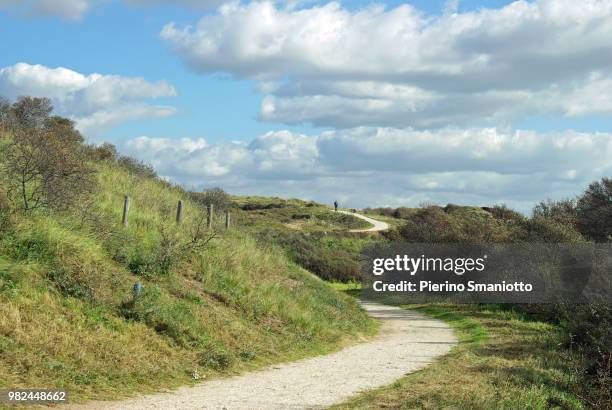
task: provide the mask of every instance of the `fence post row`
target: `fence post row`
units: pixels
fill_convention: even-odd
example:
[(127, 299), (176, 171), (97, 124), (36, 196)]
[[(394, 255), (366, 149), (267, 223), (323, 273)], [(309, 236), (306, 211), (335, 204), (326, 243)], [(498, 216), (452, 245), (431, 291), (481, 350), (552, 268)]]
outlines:
[[(124, 199), (122, 218), (122, 223), (124, 227), (128, 227), (129, 223), (129, 212), (131, 201), (130, 197), (126, 195)], [(207, 208), (208, 213), (207, 216), (207, 226), (210, 230), (213, 226), (214, 212), (214, 208), (213, 204), (209, 204)], [(184, 208), (182, 200), (179, 200), (177, 205), (176, 218), (176, 223), (181, 225), (183, 218), (183, 210)], [(231, 224), (231, 215), (229, 211), (225, 211), (225, 229), (229, 231)]]
[(130, 197), (126, 195), (124, 198), (124, 202), (122, 218), (122, 223), (124, 227), (128, 227), (128, 216), (130, 205)]

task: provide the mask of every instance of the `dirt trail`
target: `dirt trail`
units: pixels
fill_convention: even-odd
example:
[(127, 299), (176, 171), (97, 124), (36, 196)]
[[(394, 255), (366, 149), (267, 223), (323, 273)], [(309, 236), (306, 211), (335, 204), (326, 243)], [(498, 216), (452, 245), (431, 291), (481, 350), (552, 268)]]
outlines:
[(452, 330), (443, 322), (429, 318), (417, 312), (374, 303), (362, 303), (370, 315), (383, 321), (379, 336), (370, 341), (358, 344), (328, 355), (277, 365), (264, 369), (225, 379), (212, 380), (193, 387), (183, 387), (171, 392), (144, 396), (117, 402), (95, 402), (72, 408), (79, 409), (115, 409), (120, 410), (165, 409), (308, 409), (324, 407), (341, 402), (362, 391), (390, 384), (405, 374), (421, 369), (440, 356), (446, 354), (457, 341)]
[(363, 229), (355, 229), (349, 231), (351, 232), (373, 232), (384, 231), (389, 229), (388, 223), (380, 221), (374, 219), (358, 213), (354, 212), (344, 211), (340, 210), (336, 212), (338, 212), (349, 215), (353, 216), (371, 223), (374, 227)]

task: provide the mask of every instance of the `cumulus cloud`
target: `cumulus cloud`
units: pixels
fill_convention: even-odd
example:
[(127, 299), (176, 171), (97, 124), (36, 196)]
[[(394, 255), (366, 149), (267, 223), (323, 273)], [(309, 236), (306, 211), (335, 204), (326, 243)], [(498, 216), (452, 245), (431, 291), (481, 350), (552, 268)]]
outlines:
[(150, 83), (142, 78), (95, 74), (85, 75), (63, 67), (51, 68), (41, 65), (32, 65), (24, 63), (20, 63), (0, 69), (0, 95), (13, 99), (25, 95), (51, 98), (58, 112), (75, 120), (79, 129), (86, 135), (92, 135), (108, 127), (129, 120), (172, 116), (176, 110), (172, 107), (149, 104), (147, 100), (163, 97), (174, 97), (177, 93), (173, 86), (164, 81)]
[(427, 200), (439, 203), (482, 204), (505, 203), (527, 212), (533, 203), (547, 197), (573, 196), (593, 180), (612, 173), (612, 134), (567, 132), (548, 134), (499, 128), (443, 129), (435, 131), (419, 131), (408, 129), (359, 127), (354, 129), (327, 131), (315, 136), (308, 136), (285, 131), (269, 132), (250, 142), (211, 144), (202, 139), (186, 139), (178, 140), (141, 137), (125, 142), (120, 147), (123, 151), (149, 162), (165, 177), (197, 189), (219, 185), (233, 193), (278, 195), (310, 198), (328, 202), (338, 199), (347, 205), (359, 207), (375, 205), (417, 205)]
[(192, 68), (201, 72), (223, 72), (260, 81), (268, 95), (263, 101), (260, 115), (263, 120), (290, 123), (310, 123), (321, 126), (348, 127), (367, 125), (426, 128), (488, 123), (496, 123), (535, 114), (566, 116), (612, 113), (611, 100), (600, 96), (612, 91), (612, 2), (605, 0), (538, 0), (533, 2), (518, 1), (498, 9), (458, 12), (452, 3), (441, 16), (428, 16), (408, 4), (389, 9), (376, 5), (352, 11), (335, 2), (307, 7), (282, 7), (270, 1), (243, 3), (234, 2), (221, 6), (216, 14), (204, 16), (195, 26), (180, 26), (170, 22), (160, 34)]

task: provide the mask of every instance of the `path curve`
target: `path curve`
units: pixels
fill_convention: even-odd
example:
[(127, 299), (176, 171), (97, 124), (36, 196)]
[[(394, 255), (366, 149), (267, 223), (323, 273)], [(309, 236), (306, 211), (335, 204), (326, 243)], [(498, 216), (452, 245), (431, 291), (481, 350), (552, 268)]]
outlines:
[(355, 217), (366, 221), (373, 225), (373, 227), (364, 229), (353, 229), (348, 232), (374, 232), (385, 231), (389, 229), (389, 224), (385, 222), (377, 220), (355, 212), (346, 211), (338, 210), (337, 212), (345, 214), (354, 216)]
[(452, 330), (443, 322), (429, 318), (418, 312), (380, 304), (367, 302), (362, 304), (370, 315), (383, 321), (379, 335), (370, 341), (348, 347), (336, 353), (273, 366), (268, 368), (225, 379), (212, 380), (193, 387), (183, 387), (171, 392), (138, 397), (117, 402), (95, 402), (73, 408), (77, 409), (110, 409), (114, 410), (169, 409), (307, 409), (324, 407), (340, 403), (365, 390), (389, 385), (405, 374), (413, 372), (426, 366), (438, 357), (447, 353), (457, 341)]

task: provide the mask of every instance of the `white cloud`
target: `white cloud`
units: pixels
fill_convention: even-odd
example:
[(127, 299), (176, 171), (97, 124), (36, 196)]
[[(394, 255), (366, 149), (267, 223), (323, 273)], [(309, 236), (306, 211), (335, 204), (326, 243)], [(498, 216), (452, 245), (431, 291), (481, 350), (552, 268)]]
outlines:
[(612, 134), (567, 132), (550, 134), (494, 128), (442, 129), (435, 131), (419, 131), (404, 129), (362, 127), (338, 131), (328, 131), (316, 136), (307, 136), (284, 131), (270, 132), (248, 143), (207, 144), (204, 140), (177, 140), (140, 137), (120, 145), (121, 150), (153, 164), (159, 173), (187, 186), (196, 188), (221, 186), (233, 193), (292, 196), (330, 202), (337, 198), (347, 205), (359, 207), (371, 205), (416, 205), (425, 201), (488, 205), (503, 202), (527, 212), (535, 201), (550, 197), (574, 196), (590, 182), (612, 173)]
[(425, 128), (504, 122), (534, 114), (569, 116), (612, 113), (612, 101), (603, 95), (612, 93), (612, 2), (605, 0), (538, 0), (533, 2), (517, 1), (499, 9), (458, 12), (452, 1), (442, 15), (434, 17), (426, 15), (407, 4), (389, 10), (377, 4), (351, 12), (335, 2), (307, 7), (289, 8), (267, 1), (225, 5), (215, 14), (205, 16), (194, 26), (181, 27), (172, 22), (163, 28), (161, 35), (192, 68), (201, 72), (221, 72), (262, 81), (262, 90), (270, 94), (263, 101), (260, 115), (263, 120), (288, 123), (311, 123), (322, 126), (345, 127), (372, 125)]
[(0, 95), (13, 99), (25, 95), (51, 98), (58, 112), (75, 120), (79, 129), (85, 134), (90, 135), (115, 124), (135, 119), (164, 117), (175, 114), (175, 108), (149, 104), (147, 100), (156, 98), (177, 96), (176, 89), (163, 80), (152, 84), (142, 78), (95, 74), (85, 75), (63, 67), (51, 68), (41, 65), (32, 65), (24, 63), (19, 63), (12, 66), (0, 68)]

